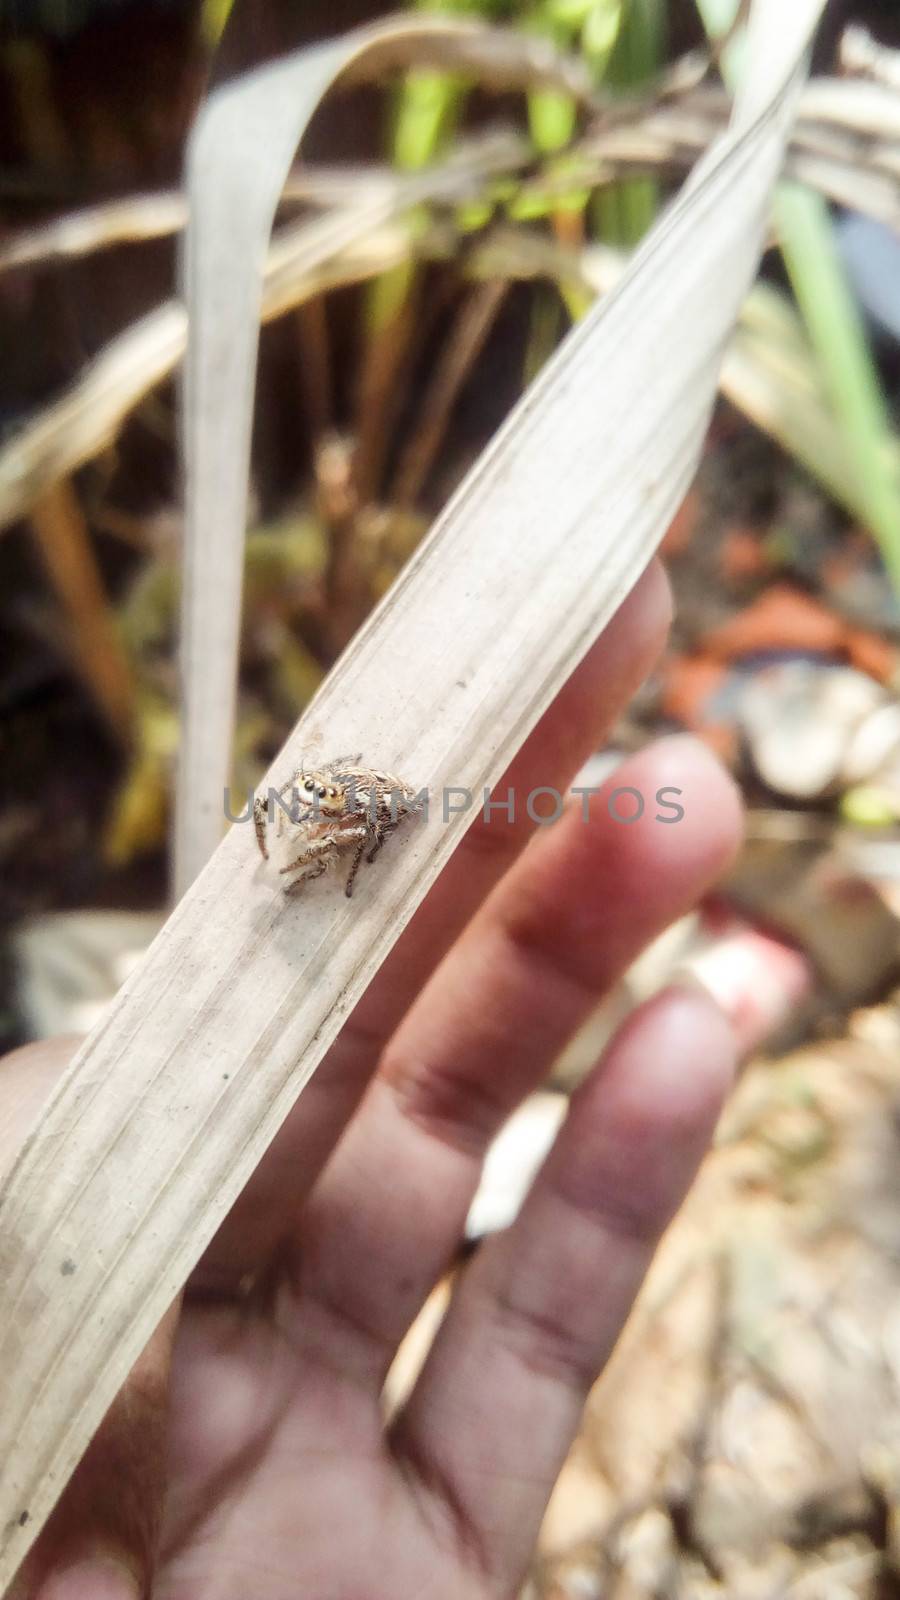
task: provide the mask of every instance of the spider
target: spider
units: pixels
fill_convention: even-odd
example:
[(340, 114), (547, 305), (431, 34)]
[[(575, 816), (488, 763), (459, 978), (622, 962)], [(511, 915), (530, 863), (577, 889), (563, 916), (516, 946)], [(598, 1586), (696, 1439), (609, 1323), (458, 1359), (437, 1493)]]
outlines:
[[(411, 786), (393, 774), (362, 766), (360, 754), (339, 758), (307, 772), (303, 766), (277, 791), (280, 801), (291, 795), (290, 816), (282, 805), (275, 812), (275, 850), (285, 862), (278, 871), (293, 878), (286, 886), (289, 891), (337, 866), (341, 850), (354, 850), (345, 886), (345, 893), (349, 898), (363, 857), (371, 864), (389, 836), (407, 816), (421, 809), (421, 801)], [(256, 798), (253, 813), (258, 846), (264, 859), (270, 858), (266, 835), (270, 799)]]

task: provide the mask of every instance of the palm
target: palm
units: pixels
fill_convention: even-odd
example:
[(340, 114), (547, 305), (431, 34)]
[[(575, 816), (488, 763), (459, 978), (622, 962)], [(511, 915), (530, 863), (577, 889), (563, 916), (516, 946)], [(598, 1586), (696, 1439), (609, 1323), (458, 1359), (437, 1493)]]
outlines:
[[(226, 1596), (271, 1600), (308, 1596), (321, 1600), (375, 1600), (424, 1595), (462, 1600), (495, 1592), (455, 1527), (410, 1479), (386, 1442), (378, 1400), (325, 1367), (308, 1365), (289, 1328), (247, 1323), (240, 1313), (220, 1309), (190, 1311), (182, 1333), (183, 1350), (176, 1364), (175, 1393), (185, 1395), (172, 1442), (173, 1471), (162, 1561), (154, 1594), (165, 1600), (206, 1600)], [(210, 1409), (191, 1406), (190, 1395), (213, 1397)]]

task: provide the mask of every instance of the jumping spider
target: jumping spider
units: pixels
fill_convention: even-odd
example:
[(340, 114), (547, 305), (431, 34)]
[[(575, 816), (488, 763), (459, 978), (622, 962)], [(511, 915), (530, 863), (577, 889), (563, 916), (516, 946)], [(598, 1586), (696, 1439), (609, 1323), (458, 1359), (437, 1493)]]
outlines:
[[(275, 807), (273, 853), (287, 862), (278, 869), (282, 875), (290, 874), (289, 891), (337, 866), (341, 850), (354, 850), (344, 891), (349, 898), (363, 857), (371, 864), (387, 839), (407, 816), (421, 809), (421, 802), (411, 786), (392, 774), (362, 766), (360, 754), (336, 759), (309, 772), (302, 766), (277, 792), (281, 804)], [(254, 801), (254, 820), (257, 840), (263, 859), (270, 859), (265, 827), (270, 819), (269, 796)]]

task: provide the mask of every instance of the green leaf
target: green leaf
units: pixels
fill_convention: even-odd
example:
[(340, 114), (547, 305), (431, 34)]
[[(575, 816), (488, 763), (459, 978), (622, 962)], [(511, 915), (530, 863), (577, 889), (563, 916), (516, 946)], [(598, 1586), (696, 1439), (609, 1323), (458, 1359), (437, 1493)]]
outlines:
[(538, 150), (545, 153), (560, 149), (569, 143), (574, 133), (576, 118), (576, 107), (571, 97), (554, 90), (535, 90), (530, 93), (528, 99), (528, 114), (530, 131)]
[[(837, 250), (830, 214), (822, 196), (798, 183), (781, 183), (773, 201), (779, 242), (796, 299), (804, 320), (832, 409), (848, 452), (858, 500), (879, 547), (895, 593), (900, 597), (900, 489), (894, 468), (897, 443), (862, 319)], [(721, 38), (737, 17), (736, 0), (696, 0), (710, 38)], [(724, 76), (731, 85), (741, 81), (746, 32), (733, 41), (723, 63)]]
[(458, 76), (427, 69), (412, 69), (407, 74), (400, 94), (393, 134), (393, 154), (396, 164), (403, 170), (413, 171), (421, 169), (433, 159), (446, 135), (452, 128), (464, 93), (462, 80)]
[(584, 20), (581, 32), (581, 49), (598, 79), (604, 75), (619, 34), (623, 19), (623, 0), (595, 0)]
[(852, 454), (866, 519), (879, 545), (895, 591), (900, 597), (900, 491), (889, 463), (892, 429), (863, 322), (836, 247), (832, 222), (823, 197), (797, 183), (782, 183), (775, 196), (775, 218), (780, 244), (795, 294), (820, 363), (826, 389)]

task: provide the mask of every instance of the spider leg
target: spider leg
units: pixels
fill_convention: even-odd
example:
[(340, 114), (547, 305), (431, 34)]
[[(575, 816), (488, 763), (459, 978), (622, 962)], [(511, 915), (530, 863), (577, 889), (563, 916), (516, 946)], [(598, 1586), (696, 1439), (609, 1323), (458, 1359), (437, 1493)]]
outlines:
[(332, 831), (335, 839), (339, 846), (343, 848), (350, 844), (358, 844), (361, 840), (364, 844), (369, 837), (370, 829), (364, 823), (355, 823), (350, 826), (337, 826)]
[[(265, 860), (269, 860), (269, 852), (266, 843), (266, 828), (270, 819), (269, 814), (269, 796), (268, 791), (265, 797), (255, 797), (253, 808), (253, 814), (257, 843), (261, 854)], [(279, 799), (283, 800), (284, 796), (295, 787), (298, 778), (302, 772), (302, 768), (276, 791)]]
[(345, 893), (348, 898), (352, 897), (352, 892), (355, 879), (362, 861), (368, 837), (368, 830), (363, 830), (362, 836), (359, 840), (349, 871), (345, 886)]
[(328, 870), (328, 862), (320, 860), (301, 877), (285, 886), (284, 893), (288, 895), (296, 895), (301, 890), (305, 883), (323, 875)]
[(268, 801), (258, 797), (254, 799), (253, 814), (257, 844), (263, 859), (268, 860), (269, 854), (266, 842), (266, 829), (268, 813)]
[(385, 843), (387, 836), (387, 830), (376, 828), (375, 833), (374, 842), (366, 855), (366, 863), (372, 864)]
[(336, 857), (336, 843), (334, 831), (325, 836), (317, 839), (308, 840), (304, 843), (300, 854), (296, 859), (279, 870), (282, 875), (292, 872), (313, 862), (321, 861), (323, 871), (329, 863), (329, 856), (333, 861)]

